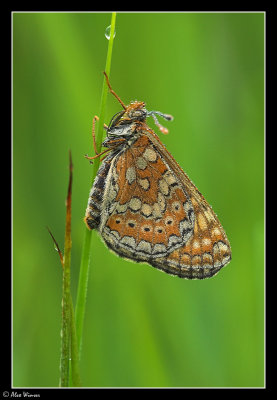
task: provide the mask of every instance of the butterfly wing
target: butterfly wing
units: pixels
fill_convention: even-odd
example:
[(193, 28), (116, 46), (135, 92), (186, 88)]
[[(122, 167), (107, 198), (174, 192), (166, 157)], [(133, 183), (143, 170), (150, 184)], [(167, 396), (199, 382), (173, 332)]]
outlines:
[(187, 243), (193, 233), (195, 216), (190, 198), (182, 186), (176, 174), (163, 159), (159, 151), (154, 144), (151, 137), (141, 132), (135, 142), (129, 147), (113, 158), (107, 177), (103, 199), (99, 232), (108, 246), (121, 256), (138, 261), (145, 261), (151, 264), (151, 260), (155, 260), (162, 257), (166, 257), (172, 252)]
[(193, 279), (201, 279), (213, 276), (223, 267), (229, 263), (231, 259), (231, 251), (229, 242), (223, 229), (214, 215), (210, 208), (204, 210), (201, 204), (196, 204), (196, 201), (192, 199), (194, 204), (195, 218), (194, 234), (183, 246), (175, 250), (167, 256), (151, 261), (151, 265), (168, 273), (173, 275), (177, 275), (182, 278)]
[(226, 235), (216, 215), (210, 206), (195, 186), (160, 141), (157, 135), (149, 129), (145, 129), (139, 136), (137, 140), (129, 147), (115, 156), (107, 157), (107, 161), (102, 164), (92, 189), (87, 211), (86, 222), (89, 228), (94, 228), (98, 229), (106, 244), (119, 255), (139, 262), (146, 262), (153, 266), (170, 274), (190, 279), (203, 279), (214, 275), (231, 260), (231, 249)]
[(213, 276), (223, 267), (231, 261), (231, 248), (225, 232), (216, 215), (203, 196), (163, 145), (153, 131), (148, 131), (152, 136), (152, 141), (169, 167), (171, 172), (178, 176), (182, 184), (183, 189), (189, 197), (193, 207), (194, 219), (194, 228), (193, 235), (181, 246), (176, 249), (166, 256), (158, 258), (149, 262), (153, 266), (170, 274), (177, 275), (183, 278), (192, 279), (201, 279)]

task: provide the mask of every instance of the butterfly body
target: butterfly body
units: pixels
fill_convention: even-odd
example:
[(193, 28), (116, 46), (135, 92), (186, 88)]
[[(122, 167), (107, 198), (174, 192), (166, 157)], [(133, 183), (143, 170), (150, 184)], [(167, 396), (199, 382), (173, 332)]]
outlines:
[[(85, 220), (89, 229), (97, 229), (107, 246), (120, 256), (138, 262), (145, 262), (170, 274), (189, 279), (202, 279), (215, 274), (231, 260), (230, 246), (225, 233), (214, 212), (195, 186), (167, 150), (153, 130), (146, 123), (146, 117), (152, 113), (163, 114), (156, 112), (147, 112), (143, 102), (134, 102), (113, 117), (107, 130), (107, 136), (102, 146), (112, 149), (102, 163), (90, 193)], [(165, 115), (166, 120), (171, 118)]]

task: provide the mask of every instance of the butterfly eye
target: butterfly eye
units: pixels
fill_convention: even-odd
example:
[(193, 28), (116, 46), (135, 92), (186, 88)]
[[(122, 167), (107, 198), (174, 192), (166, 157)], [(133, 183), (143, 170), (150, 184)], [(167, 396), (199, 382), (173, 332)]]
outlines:
[(114, 114), (114, 115), (111, 120), (108, 127), (107, 131), (109, 132), (109, 130), (113, 128), (118, 122), (123, 115), (125, 111), (121, 111)]

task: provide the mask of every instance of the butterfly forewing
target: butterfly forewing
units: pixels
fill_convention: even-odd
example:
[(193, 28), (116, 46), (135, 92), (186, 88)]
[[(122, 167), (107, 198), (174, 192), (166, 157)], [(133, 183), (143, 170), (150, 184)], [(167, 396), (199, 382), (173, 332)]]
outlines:
[(188, 195), (182, 188), (178, 178), (164, 161), (150, 139), (141, 131), (136, 141), (126, 150), (114, 158), (105, 189), (103, 205), (103, 215), (100, 228), (100, 233), (107, 244), (120, 255), (132, 258), (138, 261), (143, 261), (168, 255), (175, 249), (184, 245), (193, 234), (194, 220), (193, 207)]

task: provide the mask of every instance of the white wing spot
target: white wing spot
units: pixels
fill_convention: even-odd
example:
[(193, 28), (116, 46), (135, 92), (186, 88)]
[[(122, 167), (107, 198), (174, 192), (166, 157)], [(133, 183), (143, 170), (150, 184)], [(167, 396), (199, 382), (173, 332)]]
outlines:
[(144, 151), (143, 156), (146, 160), (151, 162), (155, 162), (157, 158), (157, 154), (156, 153), (153, 149), (149, 148), (148, 148)]
[(148, 190), (150, 186), (149, 180), (146, 178), (142, 179), (139, 179), (138, 182), (141, 187), (145, 190)]
[(141, 207), (141, 200), (135, 197), (131, 199), (129, 203), (129, 208), (130, 208), (134, 211), (138, 211)]
[(139, 169), (144, 170), (147, 166), (147, 161), (142, 157), (138, 157), (136, 160), (136, 165)]
[(164, 179), (161, 179), (159, 182), (159, 189), (162, 194), (167, 195), (168, 195), (169, 191), (169, 189), (168, 185)]
[(126, 178), (129, 184), (131, 184), (135, 181), (136, 177), (136, 171), (134, 166), (132, 166), (128, 168), (126, 172)]
[(151, 215), (152, 211), (152, 207), (149, 205), (144, 203), (142, 206), (141, 211), (144, 215), (148, 217), (149, 216)]
[(210, 246), (211, 244), (211, 240), (208, 238), (204, 238), (202, 242), (204, 246)]
[(172, 185), (172, 184), (176, 183), (176, 179), (175, 178), (170, 172), (171, 171), (166, 171), (165, 175), (164, 173), (164, 178), (168, 184), (168, 185)]

